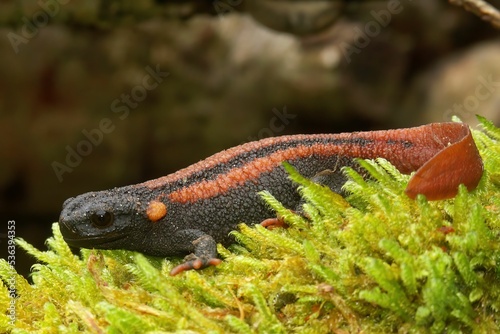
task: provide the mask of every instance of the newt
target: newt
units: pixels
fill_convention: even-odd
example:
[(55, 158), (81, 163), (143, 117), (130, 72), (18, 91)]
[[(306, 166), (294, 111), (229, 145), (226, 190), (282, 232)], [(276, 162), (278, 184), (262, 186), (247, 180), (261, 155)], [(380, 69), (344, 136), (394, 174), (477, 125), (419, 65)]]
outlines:
[(340, 192), (346, 180), (341, 167), (348, 166), (360, 171), (356, 158), (372, 159), (380, 157), (387, 159), (402, 173), (416, 172), (411, 178), (405, 191), (411, 199), (423, 193), (430, 201), (455, 197), (459, 185), (464, 184), (470, 191), (476, 187), (483, 172), (483, 163), (467, 125), (459, 123), (434, 123), (423, 126), (403, 129), (331, 134), (292, 135), (268, 138), (248, 143), (219, 152), (206, 159), (169, 175), (138, 184), (102, 191), (90, 192), (68, 199), (64, 202), (59, 222), (62, 235), (69, 246), (102, 249), (125, 249), (162, 257), (189, 254), (183, 263), (172, 270), (172, 275), (191, 269), (197, 269), (219, 264), (216, 248), (217, 243), (228, 244), (234, 242), (230, 234), (240, 223), (259, 224), (274, 215), (257, 193), (268, 189), (281, 203), (290, 208), (296, 208), (301, 199), (294, 184), (289, 180), (282, 163), (286, 161), (306, 177), (319, 180), (336, 192)]

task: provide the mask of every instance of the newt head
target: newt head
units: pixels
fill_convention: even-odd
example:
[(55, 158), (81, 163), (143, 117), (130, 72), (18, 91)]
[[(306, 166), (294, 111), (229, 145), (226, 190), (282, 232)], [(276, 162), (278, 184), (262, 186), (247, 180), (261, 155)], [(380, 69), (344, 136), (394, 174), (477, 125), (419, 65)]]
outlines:
[(65, 200), (59, 220), (60, 229), (63, 237), (70, 246), (88, 248), (111, 249), (140, 249), (146, 231), (151, 228), (151, 224), (140, 212), (145, 211), (141, 208), (144, 205), (137, 194), (124, 188), (116, 188), (111, 190), (87, 193)]

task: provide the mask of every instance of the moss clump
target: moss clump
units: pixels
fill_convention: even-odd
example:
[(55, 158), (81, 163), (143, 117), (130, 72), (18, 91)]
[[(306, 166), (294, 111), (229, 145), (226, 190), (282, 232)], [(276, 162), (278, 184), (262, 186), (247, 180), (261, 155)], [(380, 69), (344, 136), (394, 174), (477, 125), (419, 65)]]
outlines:
[(4, 281), (0, 291), (0, 304), (8, 307), (10, 300), (6, 282), (14, 277), (16, 285), (16, 322), (10, 325), (7, 312), (0, 313), (0, 332), (23, 333), (63, 332), (68, 333), (160, 333), (164, 332), (237, 333), (277, 333), (410, 332), (414, 333), (499, 332), (500, 315), (500, 253), (498, 239), (500, 231), (500, 144), (500, 130), (482, 118), (484, 132), (474, 131), (474, 137), (484, 160), (486, 171), (477, 189), (470, 193), (462, 186), (456, 198), (444, 201), (429, 202), (421, 195), (414, 202), (403, 194), (409, 177), (401, 174), (385, 160), (359, 161), (374, 177), (366, 180), (350, 169), (344, 170), (350, 178), (344, 189), (351, 195), (344, 198), (298, 175), (289, 165), (285, 166), (306, 200), (303, 210), (307, 219), (285, 208), (266, 191), (261, 195), (291, 227), (287, 229), (268, 230), (258, 225), (253, 227), (243, 225), (234, 234), (239, 243), (226, 248), (219, 246), (219, 252), (225, 261), (216, 268), (187, 272), (172, 278), (167, 273), (181, 260), (176, 258), (162, 259), (144, 256), (135, 252), (82, 250), (80, 257), (73, 255), (61, 236), (57, 224), (53, 226), (54, 236), (48, 240), (49, 251), (41, 252), (20, 239), (17, 244), (44, 264), (34, 265), (32, 285), (14, 272), (4, 260), (0, 260), (0, 275)]

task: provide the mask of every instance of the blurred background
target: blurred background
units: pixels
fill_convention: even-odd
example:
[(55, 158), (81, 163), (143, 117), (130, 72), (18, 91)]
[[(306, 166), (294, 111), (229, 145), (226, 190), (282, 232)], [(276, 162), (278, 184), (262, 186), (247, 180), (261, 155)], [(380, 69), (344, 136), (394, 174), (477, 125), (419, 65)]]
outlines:
[[(43, 249), (65, 199), (85, 192), (127, 185), (166, 175), (223, 149), (252, 140), (287, 134), (384, 129), (448, 121), (455, 115), (474, 126), (476, 114), (481, 114), (500, 124), (500, 30), (477, 16), (445, 1), (427, 0), (416, 1), (242, 0), (156, 0), (100, 0), (73, 1), (63, 0), (16, 1), (2, 0), (0, 6), (0, 212), (1, 223), (0, 256), (6, 257), (7, 222), (15, 219), (16, 235)], [(20, 273), (27, 274), (33, 261), (18, 248), (15, 262)], [(492, 6), (500, 7), (500, 1), (489, 1)]]

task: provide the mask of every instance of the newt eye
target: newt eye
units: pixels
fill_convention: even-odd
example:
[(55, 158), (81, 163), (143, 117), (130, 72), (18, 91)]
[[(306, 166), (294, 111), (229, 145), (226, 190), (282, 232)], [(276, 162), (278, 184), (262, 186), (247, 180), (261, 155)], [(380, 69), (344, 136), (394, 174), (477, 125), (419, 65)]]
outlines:
[(91, 223), (95, 226), (99, 228), (102, 228), (110, 226), (113, 223), (114, 219), (114, 214), (108, 211), (99, 211), (91, 214), (90, 219)]

